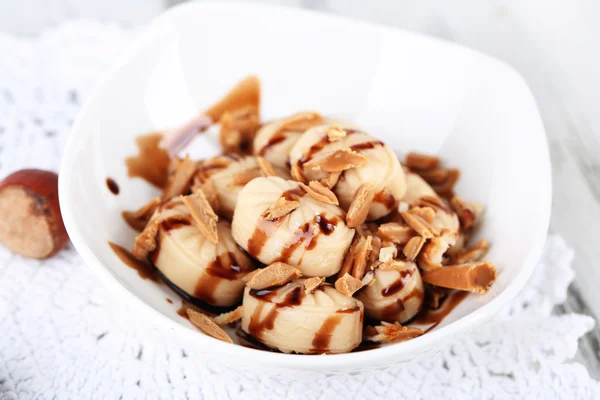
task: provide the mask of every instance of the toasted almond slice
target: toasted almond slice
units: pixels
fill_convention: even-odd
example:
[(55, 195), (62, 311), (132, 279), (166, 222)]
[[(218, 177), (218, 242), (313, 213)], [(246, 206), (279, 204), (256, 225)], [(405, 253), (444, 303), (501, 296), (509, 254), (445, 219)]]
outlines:
[(495, 267), (491, 262), (484, 261), (459, 265), (448, 266), (435, 269), (422, 274), (422, 278), (424, 282), (437, 286), (453, 289), (464, 290), (482, 294), (486, 293), (495, 280), (497, 275), (497, 271)]
[(142, 232), (153, 214), (158, 206), (160, 205), (161, 201), (159, 197), (155, 197), (148, 203), (136, 211), (123, 211), (122, 214), (123, 217), (129, 226), (138, 231)]
[(483, 211), (483, 205), (476, 203), (468, 202), (464, 200), (458, 196), (454, 196), (451, 200), (451, 205), (456, 212), (460, 221), (462, 229), (468, 229), (475, 225)]
[(143, 231), (136, 237), (133, 249), (133, 254), (136, 258), (141, 259), (146, 259), (149, 253), (155, 250), (157, 246), (156, 238), (161, 221), (159, 219), (155, 219), (147, 224)]
[(367, 162), (367, 158), (359, 153), (348, 148), (346, 149), (341, 149), (331, 153), (321, 156), (317, 156), (305, 163), (304, 167), (318, 171), (329, 172), (339, 172), (362, 166)]
[(339, 205), (339, 201), (333, 192), (318, 181), (311, 181), (308, 186), (300, 182), (300, 186), (313, 198), (319, 201), (329, 204)]
[(350, 274), (352, 270), (354, 263), (354, 255), (359, 242), (361, 238), (358, 234), (355, 234), (352, 242), (350, 247), (346, 253), (342, 266), (338, 274), (338, 278), (343, 276), (347, 273)]
[(458, 180), (460, 176), (460, 171), (456, 169), (448, 169), (448, 176), (447, 180), (443, 183), (439, 184), (432, 184), (431, 186), (438, 195), (442, 197), (449, 198), (453, 197), (453, 191), (454, 187)]
[(257, 156), (257, 161), (263, 176), (267, 177), (270, 176), (277, 176), (277, 175), (271, 163), (263, 157)]
[(406, 268), (405, 267), (402, 263), (398, 263), (396, 262), (392, 259), (387, 261), (378, 263), (375, 267), (376, 269), (387, 270), (403, 270)]
[(411, 227), (394, 222), (391, 222), (380, 225), (377, 232), (379, 236), (385, 240), (388, 240), (398, 244), (403, 244), (407, 243), (409, 239), (413, 237), (415, 232)]
[(218, 217), (214, 212), (202, 190), (196, 190), (194, 193), (188, 196), (181, 196), (181, 199), (190, 212), (192, 216), (195, 226), (213, 243), (218, 243), (218, 234), (217, 227)]
[(326, 188), (332, 189), (337, 183), (341, 175), (341, 172), (333, 172), (328, 174), (326, 178), (321, 179), (319, 182), (323, 184)]
[(415, 338), (424, 334), (423, 330), (418, 328), (408, 327), (397, 324), (390, 324), (382, 323), (382, 325), (374, 327), (375, 332), (369, 332), (364, 338), (365, 341), (380, 343), (393, 342), (400, 342)]
[[(375, 262), (379, 260), (382, 246), (383, 243), (380, 237), (376, 236), (372, 236), (371, 247), (371, 249), (369, 253), (367, 263), (369, 266)], [(395, 248), (394, 246), (394, 250), (395, 252)]]
[[(241, 153), (241, 149), (243, 144), (243, 136), (241, 131), (229, 125), (221, 124), (219, 135), (219, 139), (221, 147), (225, 153)], [(228, 118), (228, 114), (224, 114), (222, 120), (223, 121), (227, 121), (229, 117)]]
[(175, 174), (169, 181), (163, 193), (162, 198), (166, 200), (172, 197), (184, 194), (189, 188), (192, 177), (196, 169), (196, 163), (191, 160), (188, 155), (177, 164)]
[(378, 258), (380, 262), (386, 262), (392, 260), (396, 257), (397, 253), (397, 250), (395, 246), (390, 246), (388, 247), (384, 247), (380, 249), (379, 254), (379, 258)]
[(358, 279), (346, 273), (341, 278), (337, 279), (335, 283), (335, 287), (339, 292), (348, 296), (351, 296), (363, 286), (361, 279)]
[(292, 212), (299, 207), (299, 202), (294, 200), (290, 201), (285, 199), (284, 197), (280, 197), (265, 213), (265, 220), (275, 220), (284, 216)]
[(434, 237), (427, 242), (423, 247), (418, 256), (417, 263), (420, 268), (425, 271), (428, 271), (442, 267), (443, 255), (447, 250), (449, 246), (447, 241), (442, 238), (438, 237)]
[(432, 184), (440, 184), (445, 182), (448, 178), (448, 170), (444, 168), (432, 168), (434, 169), (420, 170), (419, 169), (418, 173), (427, 183)]
[(192, 190), (197, 189), (201, 190), (204, 194), (213, 210), (216, 214), (220, 209), (220, 200), (218, 192), (214, 183), (211, 179), (207, 179), (199, 185), (192, 187)]
[(328, 138), (329, 142), (333, 142), (339, 140), (347, 135), (346, 131), (335, 124), (334, 126), (330, 127), (326, 130), (326, 134)]
[(368, 271), (363, 278), (361, 282), (362, 282), (363, 286), (371, 286), (374, 282), (375, 284), (375, 279), (374, 272), (372, 271)]
[(224, 330), (217, 325), (211, 318), (195, 310), (188, 308), (186, 311), (191, 323), (197, 327), (203, 332), (208, 335), (212, 337), (229, 343), (233, 343), (232, 339), (227, 334)]
[(365, 183), (359, 187), (355, 194), (352, 202), (349, 207), (346, 217), (346, 222), (349, 228), (353, 228), (358, 226), (365, 222), (368, 216), (369, 211), (373, 202), (375, 193), (373, 187), (370, 183)]
[(421, 217), (424, 220), (429, 223), (432, 223), (435, 218), (435, 212), (433, 208), (427, 207), (412, 207), (408, 212), (411, 214)]
[(481, 239), (475, 244), (460, 252), (454, 257), (453, 261), (457, 264), (462, 264), (472, 262), (480, 261), (486, 254), (489, 251), (490, 245), (489, 241), (486, 239)]
[(314, 292), (314, 290), (318, 288), (325, 280), (325, 278), (323, 277), (313, 277), (306, 279), (304, 282), (305, 292), (306, 294), (310, 294)]
[(302, 112), (291, 116), (281, 123), (280, 129), (284, 131), (288, 131), (303, 132), (313, 127), (320, 125), (325, 121), (323, 116), (315, 112)]
[(423, 247), (426, 241), (426, 239), (420, 236), (416, 236), (411, 238), (404, 247), (402, 252), (411, 261), (415, 260), (417, 256)]
[(257, 269), (249, 273), (242, 277), (242, 281), (245, 283), (249, 282), (259, 271), (260, 273), (260, 269)]
[(243, 317), (243, 306), (240, 305), (232, 311), (225, 313), (223, 313), (217, 316), (213, 317), (213, 321), (218, 325), (226, 325), (236, 321)]
[(291, 166), (291, 175), (294, 180), (300, 182), (304, 183), (306, 180), (302, 171), (300, 167), (296, 164), (295, 164)]
[(233, 181), (234, 185), (243, 186), (245, 185), (254, 179), (262, 176), (262, 171), (257, 168), (252, 168), (238, 171), (233, 174)]
[(399, 213), (403, 212), (407, 212), (409, 210), (410, 206), (410, 204), (406, 202), (402, 201), (400, 201), (398, 205), (397, 209)]
[(439, 229), (435, 227), (418, 215), (412, 214), (410, 212), (404, 212), (400, 214), (408, 226), (414, 229), (418, 234), (426, 239), (431, 239), (434, 235), (438, 235), (441, 233)]
[(372, 243), (372, 236), (367, 236), (366, 238), (362, 237), (360, 238), (357, 246), (354, 253), (353, 267), (351, 275), (356, 278), (360, 280), (364, 277), (367, 269), (367, 262), (369, 253), (372, 248), (371, 241)]
[(261, 290), (269, 287), (280, 286), (285, 284), (301, 276), (301, 271), (297, 268), (281, 262), (276, 262), (262, 269), (258, 270), (246, 284), (251, 289)]
[(409, 152), (406, 158), (405, 165), (409, 168), (419, 170), (426, 170), (436, 168), (440, 165), (440, 159), (437, 157), (414, 152)]

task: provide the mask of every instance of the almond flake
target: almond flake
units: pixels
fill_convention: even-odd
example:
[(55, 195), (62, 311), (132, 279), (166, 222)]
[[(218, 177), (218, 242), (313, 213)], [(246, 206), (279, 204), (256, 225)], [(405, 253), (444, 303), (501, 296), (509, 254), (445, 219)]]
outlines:
[(402, 201), (400, 201), (398, 205), (397, 209), (399, 213), (403, 212), (407, 212), (409, 210), (410, 206), (410, 204), (406, 202)]
[(375, 284), (375, 276), (373, 271), (368, 271), (365, 275), (361, 282), (362, 282), (363, 286), (371, 286), (374, 282)]
[(218, 325), (226, 325), (236, 321), (243, 317), (243, 306), (238, 306), (235, 310), (225, 313), (220, 314), (220, 315), (213, 317), (213, 321)]
[(280, 197), (265, 213), (265, 219), (270, 221), (275, 220), (284, 216), (292, 212), (299, 207), (299, 202), (294, 200), (290, 201), (286, 200), (284, 197)]
[(321, 156), (317, 156), (304, 164), (305, 167), (313, 170), (327, 172), (339, 172), (362, 166), (367, 162), (367, 158), (359, 153), (348, 148), (346, 149), (341, 149), (331, 153)]
[(412, 152), (407, 155), (406, 159), (405, 164), (408, 168), (419, 170), (426, 170), (436, 168), (439, 166), (440, 160), (438, 157), (423, 154), (419, 153)]
[(352, 243), (350, 247), (347, 251), (341, 268), (337, 276), (340, 277), (348, 273), (351, 273), (354, 262), (354, 255), (359, 242), (361, 238), (358, 234), (355, 234)]
[(319, 182), (323, 184), (326, 188), (332, 189), (337, 183), (341, 175), (341, 172), (333, 172), (328, 174), (326, 178), (321, 179)]
[(219, 121), (221, 126), (219, 136), (220, 143), (225, 153), (242, 153), (244, 149), (252, 140), (260, 125), (259, 117), (257, 108), (253, 106), (246, 107), (231, 111), (227, 111), (222, 114)]
[(427, 242), (423, 247), (418, 256), (417, 263), (422, 270), (428, 271), (442, 267), (443, 257), (449, 246), (447, 241), (443, 239), (438, 237), (434, 237)]
[(363, 287), (362, 281), (346, 273), (345, 275), (340, 278), (336, 280), (335, 285), (336, 290), (341, 293), (348, 296), (352, 296), (356, 291)]
[(142, 232), (136, 237), (133, 249), (133, 254), (136, 258), (141, 259), (146, 259), (149, 253), (155, 250), (157, 246), (157, 241), (156, 239), (161, 221), (161, 220), (157, 218), (149, 222)]
[(414, 231), (411, 227), (394, 222), (391, 222), (380, 225), (377, 232), (379, 236), (385, 240), (388, 240), (398, 244), (404, 244), (408, 242), (414, 235)]
[(189, 188), (192, 177), (196, 169), (196, 163), (191, 160), (188, 155), (186, 158), (177, 163), (175, 172), (169, 181), (166, 188), (164, 190), (162, 198), (166, 200), (172, 197), (184, 194)]
[(477, 223), (479, 218), (482, 213), (483, 207), (481, 204), (476, 203), (468, 202), (457, 196), (454, 196), (451, 200), (451, 204), (458, 216), (461, 224), (461, 227), (465, 229), (469, 229)]
[(293, 115), (285, 119), (282, 123), (279, 129), (284, 131), (303, 132), (313, 127), (323, 124), (324, 120), (323, 116), (315, 112), (301, 112)]
[(458, 180), (460, 176), (460, 171), (456, 169), (448, 169), (448, 177), (444, 183), (438, 184), (432, 184), (431, 187), (439, 196), (447, 198), (451, 198), (453, 195), (453, 191), (454, 187)]
[(254, 179), (262, 176), (261, 170), (257, 168), (252, 168), (238, 171), (233, 174), (233, 185), (243, 186), (245, 185)]
[(427, 283), (451, 289), (455, 289), (469, 291), (481, 294), (485, 294), (495, 280), (497, 275), (497, 271), (494, 265), (489, 262), (485, 261), (460, 265), (446, 266), (429, 271), (422, 274), (422, 280)]
[[(379, 260), (380, 256), (380, 252), (382, 248), (383, 243), (380, 237), (376, 236), (372, 236), (371, 247), (371, 249), (368, 256), (367, 264), (370, 265)], [(395, 252), (395, 248), (394, 246), (394, 250)]]
[(295, 164), (291, 166), (291, 171), (290, 171), (292, 178), (296, 181), (301, 182), (305, 182), (306, 180), (302, 171), (300, 167), (296, 164)]
[(250, 289), (259, 290), (276, 286), (281, 286), (301, 276), (301, 271), (297, 268), (281, 262), (276, 262), (266, 267), (261, 269), (255, 274), (252, 277), (246, 284)]
[(427, 183), (432, 184), (440, 184), (445, 182), (448, 178), (449, 173), (447, 169), (443, 168), (435, 168), (427, 170), (421, 170), (417, 172)]
[(210, 336), (228, 343), (233, 343), (232, 339), (227, 334), (224, 330), (217, 325), (211, 318), (201, 313), (190, 308), (189, 307), (186, 311), (191, 323), (200, 329), (201, 331)]
[(489, 241), (486, 239), (481, 239), (481, 240), (464, 250), (460, 252), (453, 257), (453, 261), (457, 264), (462, 264), (471, 262), (480, 261), (486, 254), (489, 251), (490, 245)]
[(372, 248), (371, 244), (372, 240), (372, 235), (365, 238), (361, 237), (355, 250), (354, 254), (353, 267), (351, 275), (356, 278), (360, 280), (363, 278), (366, 272), (367, 266), (368, 255)]
[(218, 243), (218, 234), (217, 227), (218, 217), (214, 212), (203, 192), (200, 190), (196, 190), (192, 195), (186, 196), (182, 196), (181, 199), (191, 214), (195, 225), (212, 243)]
[(401, 215), (405, 222), (421, 236), (427, 239), (433, 237), (435, 232), (440, 233), (438, 230), (425, 221), (420, 216), (414, 215), (409, 212), (402, 212)]
[(271, 163), (264, 158), (259, 156), (258, 155), (257, 160), (257, 161), (263, 176), (267, 177), (270, 176), (277, 176), (277, 175)]
[(218, 192), (216, 187), (211, 179), (209, 178), (202, 183), (198, 185), (193, 186), (192, 189), (194, 192), (194, 189), (198, 189), (202, 191), (207, 199), (211, 207), (216, 214), (220, 209), (220, 200)]
[(347, 135), (346, 131), (342, 129), (339, 126), (335, 125), (326, 129), (326, 134), (328, 138), (329, 142), (333, 142), (339, 140), (343, 138)]
[(317, 200), (328, 204), (339, 205), (339, 201), (333, 192), (318, 181), (311, 181), (308, 186), (300, 182), (300, 186), (313, 198)]
[(424, 219), (427, 223), (432, 223), (435, 218), (435, 210), (429, 207), (412, 207), (408, 212), (412, 214), (420, 217)]
[(242, 277), (242, 281), (245, 283), (249, 282), (256, 274), (260, 272), (260, 269), (257, 269), (247, 274)]
[(378, 258), (380, 262), (386, 262), (392, 260), (396, 257), (397, 251), (396, 247), (394, 246), (388, 246), (390, 247), (385, 247), (380, 249), (379, 254), (379, 258)]
[(425, 333), (422, 329), (403, 326), (399, 324), (394, 324), (382, 323), (382, 325), (373, 327), (375, 332), (371, 330), (368, 331), (369, 334), (364, 337), (365, 341), (380, 343), (395, 342), (402, 342), (420, 336)]
[(313, 293), (315, 289), (316, 289), (325, 281), (325, 277), (313, 277), (306, 279), (304, 282), (305, 292), (307, 295)]
[(415, 236), (409, 240), (403, 249), (403, 253), (409, 260), (414, 261), (417, 256), (423, 247), (426, 241), (426, 239), (420, 236)]
[(372, 185), (369, 183), (365, 183), (359, 187), (349, 208), (346, 217), (346, 222), (349, 228), (353, 228), (358, 226), (365, 222), (368, 216), (374, 198), (375, 192)]
[(122, 215), (126, 222), (134, 229), (140, 232), (143, 231), (149, 220), (155, 212), (156, 208), (160, 205), (161, 201), (159, 197), (156, 197), (136, 211), (123, 211)]

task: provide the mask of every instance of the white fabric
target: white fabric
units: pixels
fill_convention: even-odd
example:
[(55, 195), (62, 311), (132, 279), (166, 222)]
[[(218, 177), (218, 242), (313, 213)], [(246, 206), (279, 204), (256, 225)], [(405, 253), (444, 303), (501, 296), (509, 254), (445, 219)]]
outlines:
[[(113, 296), (86, 268), (72, 246), (51, 260), (41, 262), (23, 259), (0, 248), (0, 399), (164, 399), (168, 398), (183, 399), (341, 399), (540, 398), (590, 399), (599, 396), (600, 384), (591, 379), (583, 366), (568, 361), (577, 351), (577, 340), (594, 326), (593, 319), (580, 315), (552, 315), (552, 308), (565, 300), (567, 288), (575, 274), (570, 266), (573, 254), (559, 236), (549, 236), (543, 257), (526, 288), (511, 305), (490, 323), (463, 340), (429, 359), (367, 375), (324, 377), (310, 383), (292, 382), (282, 376), (261, 377), (220, 365), (204, 363), (202, 358), (186, 353), (177, 345), (152, 336), (148, 325), (125, 305), (113, 300)], [(131, 39), (132, 34), (115, 27), (88, 22), (62, 25), (34, 40), (21, 40), (0, 34), (0, 177), (22, 167), (37, 167), (57, 170), (61, 153), (70, 125), (93, 82)]]

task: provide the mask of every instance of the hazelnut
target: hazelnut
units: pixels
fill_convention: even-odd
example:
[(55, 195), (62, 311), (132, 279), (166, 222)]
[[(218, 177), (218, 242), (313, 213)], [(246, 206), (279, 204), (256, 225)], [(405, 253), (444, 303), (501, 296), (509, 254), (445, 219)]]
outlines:
[(47, 258), (53, 255), (65, 246), (68, 241), (68, 236), (60, 214), (58, 195), (58, 175), (53, 172), (35, 169), (24, 169), (7, 176), (0, 184), (0, 238), (0, 243), (11, 251), (26, 257), (40, 259)]

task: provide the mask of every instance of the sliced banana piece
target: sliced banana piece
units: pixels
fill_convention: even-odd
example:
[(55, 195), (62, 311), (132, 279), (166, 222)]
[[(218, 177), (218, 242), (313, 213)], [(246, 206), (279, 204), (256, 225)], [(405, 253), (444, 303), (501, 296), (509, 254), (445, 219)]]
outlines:
[[(308, 130), (299, 138), (290, 151), (290, 165), (298, 167), (307, 181), (325, 179), (328, 173), (304, 166), (310, 161), (344, 149), (349, 149), (366, 157), (366, 161), (363, 165), (343, 171), (336, 185), (333, 189), (339, 200), (342, 207), (347, 211), (360, 185), (367, 183), (372, 184), (375, 191), (375, 197), (371, 206), (367, 219), (374, 220), (389, 214), (396, 207), (406, 191), (406, 184), (403, 170), (395, 154), (389, 146), (369, 135), (358, 130), (353, 126), (342, 123), (322, 125)], [(340, 138), (333, 141), (328, 137), (327, 131), (333, 127), (340, 127), (346, 131), (346, 136)]]
[[(239, 193), (244, 186), (251, 180), (262, 175), (261, 169), (255, 156), (240, 156), (233, 154), (228, 154), (215, 157), (201, 163), (196, 172), (195, 177), (200, 184), (204, 183), (207, 179), (211, 180), (217, 192), (219, 200), (219, 214), (231, 220), (234, 212)], [(275, 173), (279, 176), (289, 180), (290, 176), (286, 169), (274, 166)]]
[(248, 287), (244, 290), (242, 328), (247, 333), (266, 345), (286, 353), (318, 354), (327, 353), (346, 353), (357, 347), (362, 340), (363, 306), (361, 302), (351, 297), (342, 294), (329, 284), (323, 284), (310, 293), (305, 290), (304, 279), (298, 279), (276, 289), (252, 290)]
[(422, 309), (424, 298), (424, 288), (419, 270), (414, 263), (400, 260), (390, 261), (386, 267), (379, 267), (374, 270), (374, 279), (372, 283), (361, 290), (356, 297), (364, 304), (366, 318), (390, 322), (398, 322), (402, 323), (411, 319)]
[(230, 223), (226, 221), (221, 221), (217, 223), (218, 237), (218, 244), (211, 243), (193, 223), (189, 211), (179, 198), (175, 198), (158, 208), (150, 221), (160, 221), (157, 237), (157, 249), (149, 256), (152, 262), (168, 280), (189, 295), (214, 306), (228, 307), (239, 303), (242, 296), (244, 284), (243, 277), (254, 269), (253, 261), (241, 250), (232, 237)]
[[(285, 180), (278, 177), (256, 178), (244, 187), (239, 194), (232, 224), (233, 236), (238, 244), (252, 256), (267, 265), (278, 261), (287, 263), (300, 269), (304, 276), (330, 276), (338, 272), (341, 267), (344, 256), (354, 236), (354, 230), (347, 227), (344, 221), (345, 213), (340, 207), (316, 200), (303, 190), (298, 182)], [(293, 206), (288, 209), (273, 210), (275, 202)]]

